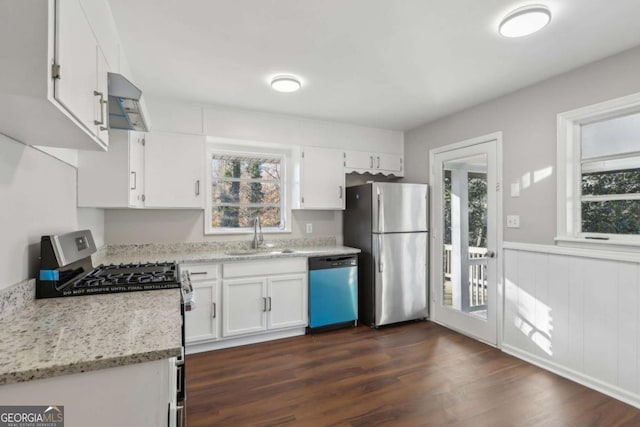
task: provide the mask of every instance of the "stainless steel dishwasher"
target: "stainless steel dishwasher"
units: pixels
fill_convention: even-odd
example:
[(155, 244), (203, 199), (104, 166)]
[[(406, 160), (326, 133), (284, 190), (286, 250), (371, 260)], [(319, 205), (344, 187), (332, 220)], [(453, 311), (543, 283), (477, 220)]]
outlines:
[(357, 255), (344, 255), (342, 256), (316, 257), (309, 258), (309, 329), (330, 328), (344, 326), (356, 326), (358, 315), (358, 290)]

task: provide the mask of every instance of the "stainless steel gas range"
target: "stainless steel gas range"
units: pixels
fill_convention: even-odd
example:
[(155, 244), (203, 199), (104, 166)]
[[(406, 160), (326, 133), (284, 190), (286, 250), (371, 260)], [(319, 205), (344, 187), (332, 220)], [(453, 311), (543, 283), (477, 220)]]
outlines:
[(93, 266), (91, 255), (97, 251), (90, 229), (65, 234), (42, 236), (41, 241), (40, 269), (36, 282), (36, 298), (72, 297), (112, 293), (158, 290), (177, 288), (181, 289), (182, 332), (181, 336), (182, 348), (181, 354), (177, 359), (177, 387), (176, 426), (181, 427), (186, 426), (186, 392), (185, 339), (185, 311), (190, 311), (193, 307), (193, 291), (188, 274), (181, 274), (179, 266), (176, 262), (158, 262)]

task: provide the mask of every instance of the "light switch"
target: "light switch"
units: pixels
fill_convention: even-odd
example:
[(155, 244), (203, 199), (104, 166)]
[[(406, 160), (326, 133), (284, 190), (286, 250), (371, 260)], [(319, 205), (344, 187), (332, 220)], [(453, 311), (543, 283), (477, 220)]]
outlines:
[(507, 218), (507, 228), (520, 228), (520, 226), (519, 215), (508, 215)]
[(511, 197), (519, 197), (520, 195), (520, 186), (518, 182), (511, 184)]
[(312, 234), (313, 228), (312, 223), (307, 223), (306, 226), (306, 233), (310, 234), (311, 232)]

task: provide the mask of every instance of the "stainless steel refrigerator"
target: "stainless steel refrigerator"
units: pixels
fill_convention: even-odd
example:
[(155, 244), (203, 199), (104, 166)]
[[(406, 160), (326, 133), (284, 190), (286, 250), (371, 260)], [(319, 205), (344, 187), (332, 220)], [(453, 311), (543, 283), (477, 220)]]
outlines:
[(344, 245), (361, 249), (358, 262), (358, 277), (359, 321), (374, 327), (411, 320), (426, 318), (428, 314), (427, 308), (428, 216), (428, 186), (423, 184), (387, 183), (370, 183), (346, 188), (346, 209), (343, 216)]

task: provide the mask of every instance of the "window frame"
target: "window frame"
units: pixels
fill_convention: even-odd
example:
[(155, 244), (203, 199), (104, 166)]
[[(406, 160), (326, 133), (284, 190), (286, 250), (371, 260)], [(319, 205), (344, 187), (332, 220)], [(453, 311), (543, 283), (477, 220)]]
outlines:
[[(581, 227), (582, 197), (581, 193), (582, 183), (581, 132), (582, 125), (630, 114), (640, 113), (640, 93), (626, 96), (561, 113), (557, 115), (557, 234), (555, 239), (557, 244), (565, 246), (575, 246), (599, 248), (606, 247), (617, 250), (640, 250), (640, 235), (631, 235), (582, 232)], [(635, 157), (631, 154), (627, 157)]]
[(211, 159), (213, 155), (274, 158), (280, 159), (280, 166), (281, 178), (280, 183), (281, 195), (281, 217), (283, 225), (279, 227), (262, 227), (262, 232), (266, 234), (291, 232), (291, 216), (289, 166), (291, 159), (291, 148), (277, 144), (271, 144), (254, 141), (237, 140), (225, 138), (207, 137), (205, 154), (206, 168), (206, 175), (205, 184), (206, 188), (204, 218), (204, 235), (253, 234), (253, 227), (211, 227), (213, 201), (211, 188), (213, 183), (211, 165)]

